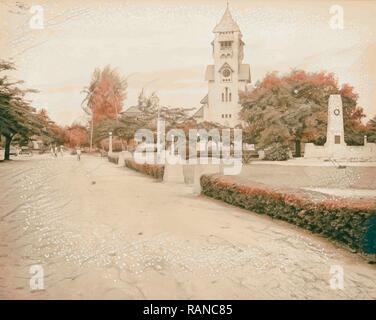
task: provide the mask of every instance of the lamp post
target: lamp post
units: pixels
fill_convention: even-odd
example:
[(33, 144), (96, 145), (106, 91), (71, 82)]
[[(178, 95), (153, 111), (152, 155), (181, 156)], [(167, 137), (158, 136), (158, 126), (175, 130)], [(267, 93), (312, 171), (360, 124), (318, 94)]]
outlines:
[(151, 97), (151, 104), (157, 108), (157, 120), (156, 118), (157, 124), (157, 140), (156, 144), (157, 148), (157, 161), (159, 164), (162, 148), (162, 139), (161, 135), (164, 128), (162, 128), (162, 125), (160, 117), (160, 111), (159, 98), (155, 95)]
[(110, 130), (109, 135), (109, 152), (107, 153), (112, 154), (113, 150), (112, 145), (112, 133)]

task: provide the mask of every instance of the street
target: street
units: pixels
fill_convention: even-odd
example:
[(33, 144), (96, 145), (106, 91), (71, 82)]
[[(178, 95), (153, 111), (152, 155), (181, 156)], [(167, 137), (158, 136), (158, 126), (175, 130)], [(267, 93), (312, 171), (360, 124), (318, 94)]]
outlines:
[[(55, 159), (48, 155), (35, 155), (0, 164), (0, 299), (234, 299), (376, 299), (376, 266), (324, 239), (286, 223), (230, 206), (221, 202), (192, 194), (190, 186), (162, 183), (125, 168), (109, 163), (106, 158), (83, 155), (78, 162), (75, 156), (66, 155)], [(30, 268), (39, 264), (44, 270), (44, 290), (33, 290), (30, 286)], [(330, 286), (333, 266), (341, 266), (344, 272), (344, 289), (334, 288)]]

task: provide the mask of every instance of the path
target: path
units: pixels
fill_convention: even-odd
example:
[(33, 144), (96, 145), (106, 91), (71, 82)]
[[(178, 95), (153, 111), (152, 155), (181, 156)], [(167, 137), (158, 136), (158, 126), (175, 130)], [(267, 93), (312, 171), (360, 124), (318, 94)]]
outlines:
[[(72, 156), (54, 159), (44, 155), (0, 164), (0, 298), (51, 299), (61, 298), (76, 299), (82, 298), (159, 299), (206, 299), (355, 298), (376, 299), (376, 267), (365, 263), (361, 258), (335, 246), (325, 240), (282, 222), (274, 221), (268, 217), (256, 215), (201, 196), (193, 196), (186, 186), (160, 183), (125, 168), (118, 167), (104, 159), (86, 156), (79, 162)], [(36, 264), (43, 266), (45, 291), (30, 291), (29, 267)], [(330, 268), (338, 264), (344, 268), (345, 290), (330, 289)]]

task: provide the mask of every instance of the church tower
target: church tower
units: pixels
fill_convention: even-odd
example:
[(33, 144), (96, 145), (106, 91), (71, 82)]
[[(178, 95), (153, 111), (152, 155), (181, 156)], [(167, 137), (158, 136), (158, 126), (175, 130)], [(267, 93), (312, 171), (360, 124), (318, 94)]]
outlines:
[(203, 121), (216, 122), (229, 127), (234, 127), (240, 123), (239, 114), (241, 107), (239, 103), (239, 90), (245, 91), (247, 84), (251, 81), (249, 65), (242, 63), (244, 55), (244, 43), (242, 40), (242, 34), (237, 24), (234, 20), (227, 5), (227, 7), (220, 21), (215, 27), (213, 31), (214, 35), (214, 39), (212, 43), (212, 52), (214, 63), (213, 65), (208, 65), (206, 70), (205, 79), (208, 83), (208, 94), (201, 102), (203, 105)]

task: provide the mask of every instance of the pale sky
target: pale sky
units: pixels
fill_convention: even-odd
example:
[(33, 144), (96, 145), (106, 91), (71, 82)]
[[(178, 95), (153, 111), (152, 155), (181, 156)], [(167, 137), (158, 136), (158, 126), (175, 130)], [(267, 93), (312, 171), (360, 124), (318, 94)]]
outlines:
[[(199, 107), (199, 101), (207, 92), (207, 84), (204, 80), (205, 66), (212, 63), (210, 42), (214, 39), (212, 30), (221, 17), (226, 7), (226, 1), (194, 0), (186, 1), (170, 0), (148, 1), (93, 0), (81, 1), (62, 0), (56, 1), (37, 0), (18, 2), (28, 5), (43, 5), (45, 28), (40, 30), (29, 28), (29, 21), (33, 14), (17, 6), (15, 1), (0, 0), (0, 58), (13, 59), (19, 69), (13, 76), (25, 80), (27, 86), (41, 91), (31, 97), (35, 106), (45, 108), (49, 111), (51, 118), (62, 125), (84, 120), (80, 105), (84, 95), (79, 92), (89, 83), (93, 69), (109, 64), (129, 79), (128, 96), (124, 103), (124, 109), (136, 103), (137, 96), (144, 85), (149, 93), (157, 91), (163, 105), (190, 107)], [(354, 86), (360, 97), (359, 102), (369, 117), (376, 115), (376, 1), (272, 1), (230, 0), (230, 9), (242, 32), (246, 44), (244, 62), (250, 64), (253, 84), (268, 72), (275, 71), (286, 72), (293, 68), (302, 68), (308, 71), (330, 71), (337, 75), (340, 83), (347, 82)], [(332, 5), (341, 5), (344, 10), (344, 28), (335, 30), (329, 27), (332, 15), (329, 11)]]

